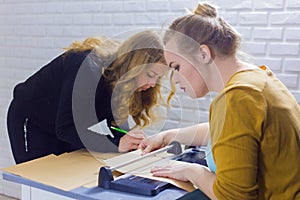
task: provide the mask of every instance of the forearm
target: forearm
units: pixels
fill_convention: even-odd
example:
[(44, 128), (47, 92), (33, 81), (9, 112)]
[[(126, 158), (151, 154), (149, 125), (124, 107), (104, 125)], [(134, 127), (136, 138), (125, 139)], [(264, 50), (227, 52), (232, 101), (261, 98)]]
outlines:
[(186, 171), (186, 178), (209, 197), (210, 199), (215, 200), (217, 199), (213, 191), (213, 185), (216, 178), (216, 176), (214, 173), (210, 172), (208, 168), (202, 166), (197, 164), (192, 164), (189, 170)]
[(209, 135), (209, 123), (203, 123), (199, 124), (187, 127), (176, 129), (172, 129), (161, 132), (161, 133), (163, 135), (163, 139), (165, 146), (173, 141), (177, 141), (183, 144), (191, 146), (206, 146), (208, 141)]

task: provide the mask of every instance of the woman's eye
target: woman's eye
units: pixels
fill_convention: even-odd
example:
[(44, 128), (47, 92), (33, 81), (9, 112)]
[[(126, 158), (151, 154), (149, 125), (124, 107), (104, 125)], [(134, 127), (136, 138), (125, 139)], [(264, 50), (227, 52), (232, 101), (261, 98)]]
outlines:
[(147, 76), (150, 78), (154, 78), (156, 76), (153, 74), (147, 73)]

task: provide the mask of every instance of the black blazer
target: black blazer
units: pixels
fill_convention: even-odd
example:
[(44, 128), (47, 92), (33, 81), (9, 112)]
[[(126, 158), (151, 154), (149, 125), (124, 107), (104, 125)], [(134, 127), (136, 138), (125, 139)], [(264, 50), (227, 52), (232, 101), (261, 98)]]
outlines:
[[(112, 89), (108, 82), (101, 75), (101, 68), (104, 67), (100, 58), (92, 51), (86, 51), (80, 52), (70, 51), (59, 56), (43, 67), (24, 82), (17, 85), (14, 90), (13, 101), (24, 109), (20, 110), (20, 114), (28, 118), (30, 122), (39, 128), (42, 134), (52, 135), (57, 141), (56, 147), (48, 147), (53, 149), (53, 153), (59, 154), (73, 149), (86, 148), (96, 151), (106, 152), (109, 151), (117, 151), (117, 147), (120, 139), (124, 134), (111, 130), (115, 136), (114, 138), (96, 133), (86, 129), (99, 121), (106, 119), (109, 128), (113, 118), (111, 107), (111, 99)], [(128, 129), (128, 124), (121, 128)]]

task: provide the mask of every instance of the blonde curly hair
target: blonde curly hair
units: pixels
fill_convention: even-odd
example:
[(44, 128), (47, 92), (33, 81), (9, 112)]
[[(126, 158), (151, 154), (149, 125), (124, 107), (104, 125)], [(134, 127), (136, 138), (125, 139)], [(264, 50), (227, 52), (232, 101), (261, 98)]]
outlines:
[[(163, 53), (163, 45), (160, 36), (154, 31), (146, 30), (133, 35), (122, 43), (103, 36), (95, 38), (88, 38), (82, 42), (78, 41), (74, 41), (68, 48), (64, 48), (68, 51), (79, 51), (94, 50), (106, 66), (104, 66), (105, 70), (102, 75), (108, 81), (111, 86), (113, 93), (111, 102), (113, 115), (115, 120), (112, 124), (117, 126), (123, 124), (128, 118), (130, 114), (136, 124), (134, 128), (138, 126), (144, 128), (159, 118), (153, 113), (152, 107), (161, 103), (165, 104), (161, 94), (160, 80), (156, 83), (155, 87), (147, 89), (146, 91), (136, 91), (136, 82), (133, 80), (150, 66), (154, 63), (163, 65), (161, 66), (166, 68), (166, 62)], [(171, 97), (175, 94), (172, 89), (166, 102), (169, 104)]]
[(92, 50), (100, 57), (102, 62), (107, 65), (111, 63), (116, 57), (118, 48), (119, 48), (120, 44), (120, 42), (116, 40), (113, 40), (104, 36), (101, 36), (97, 37), (90, 37), (86, 39), (83, 41), (75, 41), (69, 46), (70, 47), (64, 48), (67, 52), (70, 51), (83, 51)]
[[(107, 79), (111, 82), (112, 88), (114, 88), (114, 92), (112, 98), (112, 108), (116, 124), (119, 125), (124, 123), (130, 114), (137, 126), (143, 128), (149, 125), (158, 119), (157, 117), (151, 108), (160, 102), (164, 103), (161, 93), (161, 89), (160, 80), (157, 81), (155, 87), (147, 89), (146, 91), (137, 91), (136, 84), (133, 80), (154, 63), (163, 65), (161, 66), (166, 68), (166, 62), (163, 53), (163, 45), (161, 39), (157, 33), (153, 31), (143, 31), (132, 36), (123, 43), (118, 50), (116, 60), (108, 67), (103, 75)], [(170, 96), (175, 95), (171, 91)]]

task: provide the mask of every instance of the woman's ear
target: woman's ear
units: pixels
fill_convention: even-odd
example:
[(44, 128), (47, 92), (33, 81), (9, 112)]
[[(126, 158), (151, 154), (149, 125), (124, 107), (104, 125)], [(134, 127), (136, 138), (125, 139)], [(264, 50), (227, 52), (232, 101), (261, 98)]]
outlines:
[(206, 64), (210, 64), (211, 63), (213, 59), (212, 58), (212, 53), (210, 49), (207, 45), (200, 45), (199, 50), (202, 62)]

